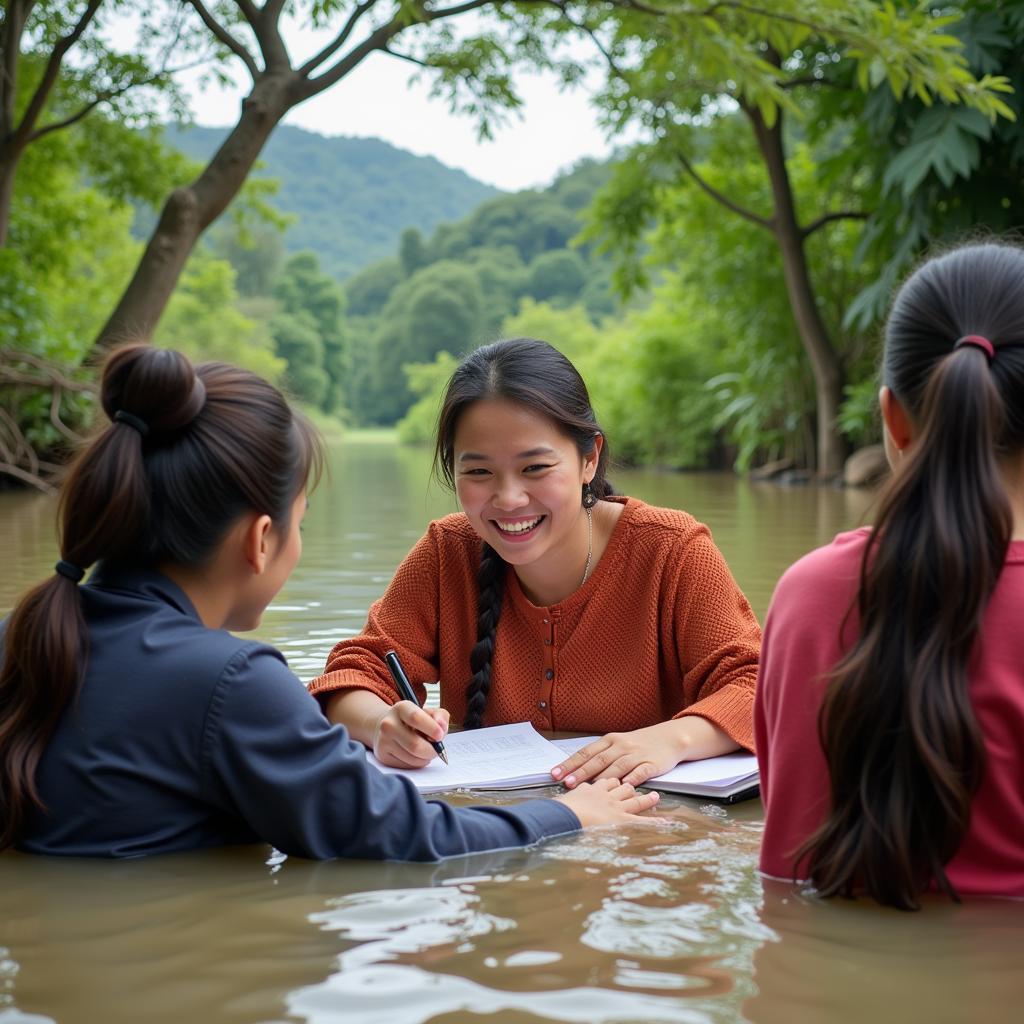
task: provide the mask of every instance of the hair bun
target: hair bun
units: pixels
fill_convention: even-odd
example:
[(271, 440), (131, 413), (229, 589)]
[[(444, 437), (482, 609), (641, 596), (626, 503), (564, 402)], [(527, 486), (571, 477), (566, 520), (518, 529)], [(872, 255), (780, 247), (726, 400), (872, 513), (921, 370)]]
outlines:
[(188, 358), (176, 351), (140, 343), (125, 346), (114, 351), (105, 363), (101, 386), (101, 403), (111, 421), (117, 412), (125, 412), (144, 421), (149, 428), (150, 436), (180, 431), (193, 421), (203, 408), (206, 400), (206, 388)]

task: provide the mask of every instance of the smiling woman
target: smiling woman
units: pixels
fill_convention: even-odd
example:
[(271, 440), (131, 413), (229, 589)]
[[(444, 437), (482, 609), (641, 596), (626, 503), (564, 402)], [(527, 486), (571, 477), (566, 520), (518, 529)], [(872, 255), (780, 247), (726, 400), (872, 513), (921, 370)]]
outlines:
[[(449, 384), (438, 425), (435, 467), (457, 494), (463, 512), (434, 522), (403, 562), (383, 597), (371, 607), (364, 633), (335, 645), (323, 674), (310, 685), (330, 716), (390, 765), (420, 768), (435, 756), (429, 741), (443, 738), (452, 714), (468, 728), (527, 720), (539, 728), (605, 733), (553, 771), (570, 788), (591, 777), (617, 777), (637, 785), (679, 763), (753, 745), (752, 707), (760, 641), (760, 627), (705, 527), (685, 512), (651, 507), (634, 498), (615, 496), (605, 474), (610, 448), (592, 410), (584, 381), (566, 358), (544, 342), (518, 338), (481, 347), (460, 363)], [(391, 648), (398, 650), (423, 700), (423, 683), (440, 678), (442, 707), (431, 711), (400, 700), (381, 658)]]

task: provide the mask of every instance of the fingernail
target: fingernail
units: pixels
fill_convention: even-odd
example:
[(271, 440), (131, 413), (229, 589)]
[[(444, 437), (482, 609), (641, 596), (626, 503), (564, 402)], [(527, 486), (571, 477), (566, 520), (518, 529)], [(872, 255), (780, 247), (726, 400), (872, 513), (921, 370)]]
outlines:
[(560, 767), (556, 767), (551, 770), (552, 776), (556, 779), (560, 778), (563, 773), (563, 769)]
[(572, 786), (576, 784), (576, 779), (574, 775), (569, 775), (565, 780), (565, 785)]

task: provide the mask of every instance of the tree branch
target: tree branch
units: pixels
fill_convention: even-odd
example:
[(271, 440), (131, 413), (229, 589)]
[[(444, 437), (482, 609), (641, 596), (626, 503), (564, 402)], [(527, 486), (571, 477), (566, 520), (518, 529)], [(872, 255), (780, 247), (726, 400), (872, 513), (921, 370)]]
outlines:
[(50, 421), (55, 428), (69, 440), (76, 443), (82, 440), (81, 436), (77, 434), (68, 427), (60, 417), (60, 406), (63, 395), (62, 389), (58, 386), (52, 389), (52, 394), (50, 410)]
[(57, 488), (35, 475), (31, 474), (8, 462), (0, 462), (0, 474), (5, 474), (37, 488), (43, 493), (51, 496), (57, 494)]
[(216, 19), (206, 7), (202, 0), (183, 0), (195, 9), (201, 19), (214, 36), (233, 52), (244, 64), (254, 80), (259, 76), (260, 70), (255, 60), (246, 47), (237, 39), (222, 25)]
[(305, 100), (330, 87), (345, 76), (373, 51), (383, 50), (394, 37), (413, 24), (425, 24), (455, 16), (493, 4), (496, 0), (466, 0), (466, 2), (451, 7), (430, 11), (419, 9), (413, 22), (404, 17), (396, 16), (368, 36), (327, 71), (315, 78), (306, 80), (302, 93)]
[(257, 8), (251, 0), (234, 0), (255, 35), (259, 47), (264, 59), (264, 67), (266, 71), (279, 70), (292, 71), (290, 60), (285, 43), (280, 31), (279, 21), (284, 5), (283, 0), (265, 0), (263, 8)]
[(5, 140), (13, 131), (15, 119), (15, 107), (17, 84), (17, 73), (20, 54), (20, 40), (35, 0), (10, 0), (5, 14), (2, 62), (0, 85), (0, 141)]
[(870, 215), (868, 211), (847, 210), (834, 212), (823, 215), (800, 229), (800, 238), (805, 239), (829, 223), (846, 219), (863, 220), (867, 219)]
[[(26, 383), (42, 387), (48, 387), (55, 384), (64, 389), (79, 393), (94, 393), (95, 389), (92, 384), (70, 378), (53, 363), (31, 353), (9, 349), (0, 349), (0, 380), (15, 383)], [(28, 364), (41, 372), (42, 376), (36, 377), (28, 376), (6, 364), (18, 362)]]
[(197, 61), (190, 64), (170, 69), (166, 69), (146, 78), (132, 81), (116, 89), (101, 92), (87, 104), (75, 113), (60, 121), (46, 125), (32, 133), (27, 140), (30, 143), (52, 132), (66, 128), (81, 120), (100, 104), (116, 98), (132, 89), (150, 84), (167, 75), (171, 75), (200, 66), (206, 61)]
[(381, 47), (381, 52), (388, 55), (426, 69), (433, 67), (430, 63), (412, 55), (391, 49), (388, 45)]
[(58, 79), (63, 58), (85, 31), (103, 0), (89, 0), (88, 5), (72, 30), (55, 44), (43, 75), (30, 100), (14, 133), (13, 144), (16, 150), (22, 148), (27, 144), (28, 138), (45, 105), (50, 93)]
[(684, 170), (701, 189), (718, 203), (750, 222), (768, 230), (774, 231), (774, 220), (755, 213), (732, 200), (709, 183), (700, 175), (687, 157), (680, 150), (674, 150), (674, 155)]
[(344, 25), (334, 39), (298, 69), (299, 76), (305, 78), (323, 63), (328, 60), (342, 47), (363, 15), (379, 2), (379, 0), (364, 0), (364, 2), (357, 5)]

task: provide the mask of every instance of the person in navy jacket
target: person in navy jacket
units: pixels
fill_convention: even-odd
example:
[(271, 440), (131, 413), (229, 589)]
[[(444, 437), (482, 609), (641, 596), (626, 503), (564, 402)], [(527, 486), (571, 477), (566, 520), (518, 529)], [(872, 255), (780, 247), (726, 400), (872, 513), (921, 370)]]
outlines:
[(53, 575), (28, 593), (0, 629), (0, 847), (52, 854), (125, 857), (264, 840), (286, 853), (315, 858), (349, 857), (429, 861), (459, 854), (524, 845), (588, 825), (635, 821), (657, 798), (612, 781), (506, 807), (457, 808), (421, 798), (410, 781), (378, 773), (341, 726), (331, 725), (276, 649), (232, 635), (253, 628), (298, 561), (307, 484), (318, 473), (322, 455), (318, 436), (273, 387), (252, 373), (219, 362), (194, 366), (180, 353), (134, 344), (112, 353), (103, 372), (100, 401), (110, 422), (74, 460), (61, 496), (60, 557)]

